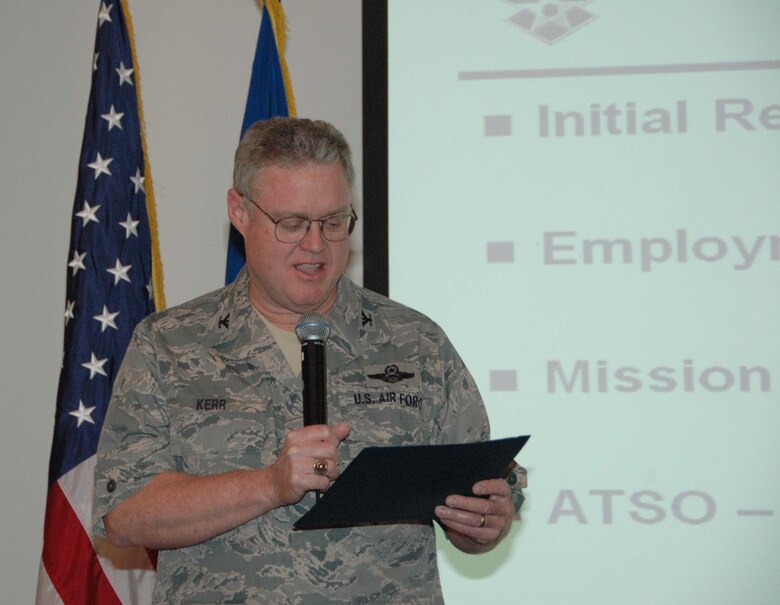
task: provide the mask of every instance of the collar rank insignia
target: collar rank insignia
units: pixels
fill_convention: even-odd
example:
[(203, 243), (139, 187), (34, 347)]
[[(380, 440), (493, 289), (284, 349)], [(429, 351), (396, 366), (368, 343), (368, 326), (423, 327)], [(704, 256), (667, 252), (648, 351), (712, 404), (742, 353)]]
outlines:
[(383, 373), (372, 374), (368, 374), (368, 377), (374, 379), (378, 379), (391, 384), (397, 383), (405, 379), (413, 378), (416, 375), (412, 372), (405, 372), (400, 370), (397, 365), (392, 364), (387, 366), (386, 366)]
[(369, 325), (373, 326), (373, 318), (371, 314), (364, 311), (361, 311), (361, 317), (362, 327)]
[(226, 316), (222, 317), (219, 318), (218, 326), (229, 330), (230, 314), (229, 312)]

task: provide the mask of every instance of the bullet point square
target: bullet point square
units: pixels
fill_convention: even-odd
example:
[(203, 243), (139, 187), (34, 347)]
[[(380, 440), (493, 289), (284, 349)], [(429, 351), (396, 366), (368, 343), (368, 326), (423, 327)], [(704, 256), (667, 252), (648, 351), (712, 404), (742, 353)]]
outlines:
[(490, 391), (517, 391), (517, 372), (514, 370), (494, 370), (490, 372)]
[(507, 115), (493, 115), (484, 117), (484, 132), (485, 136), (508, 136), (512, 134), (512, 123), (511, 116)]
[(487, 263), (509, 263), (514, 262), (514, 242), (507, 242), (496, 241), (487, 243)]

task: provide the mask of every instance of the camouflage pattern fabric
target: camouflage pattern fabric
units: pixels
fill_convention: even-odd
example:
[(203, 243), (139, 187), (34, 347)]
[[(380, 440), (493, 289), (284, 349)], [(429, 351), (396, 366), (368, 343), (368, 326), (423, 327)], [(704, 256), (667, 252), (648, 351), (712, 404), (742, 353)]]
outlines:
[[(97, 532), (105, 533), (101, 517), (162, 471), (173, 471), (201, 475), (272, 465), (287, 432), (302, 425), (301, 378), (294, 375), (275, 341), (252, 306), (247, 293), (248, 280), (245, 268), (232, 285), (147, 318), (137, 327), (118, 376), (98, 449), (93, 522)], [(298, 603), (442, 603), (433, 527), (424, 523), (308, 531), (292, 531), (292, 524), (314, 505), (314, 494), (307, 494), (299, 504), (279, 508), (199, 545), (159, 552), (155, 603)], [(336, 304), (330, 314), (331, 335), (327, 342), (329, 423), (350, 422), (353, 430), (341, 447), (342, 469), (367, 445), (416, 445), (469, 442), (489, 439), (488, 419), (474, 381), (442, 330), (425, 316), (358, 286), (342, 276)], [(523, 499), (519, 482), (513, 485), (517, 510)]]

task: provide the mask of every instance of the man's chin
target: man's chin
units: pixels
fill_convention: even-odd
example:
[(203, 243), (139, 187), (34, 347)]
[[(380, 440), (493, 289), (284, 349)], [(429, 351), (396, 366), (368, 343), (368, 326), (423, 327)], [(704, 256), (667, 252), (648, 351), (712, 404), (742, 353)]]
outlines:
[(332, 307), (335, 301), (335, 286), (330, 290), (326, 290), (318, 288), (313, 291), (300, 293), (300, 294), (290, 298), (290, 310), (300, 314), (311, 312), (327, 313)]

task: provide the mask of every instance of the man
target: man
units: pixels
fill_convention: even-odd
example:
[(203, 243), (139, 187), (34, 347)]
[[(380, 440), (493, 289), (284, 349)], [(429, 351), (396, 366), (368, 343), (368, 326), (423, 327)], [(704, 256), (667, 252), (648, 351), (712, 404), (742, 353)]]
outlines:
[[(423, 315), (359, 287), (343, 276), (348, 260), (350, 234), (357, 218), (352, 205), (353, 170), (349, 148), (341, 133), (327, 123), (296, 119), (276, 119), (257, 123), (248, 130), (236, 151), (233, 186), (227, 196), (228, 215), (246, 243), (247, 264), (232, 285), (148, 318), (137, 327), (118, 376), (100, 442), (96, 472), (95, 524), (115, 545), (160, 548), (155, 603), (318, 603), (322, 602), (441, 603), (433, 527), (427, 524), (403, 524), (295, 532), (291, 526), (314, 504), (314, 490), (326, 491), (345, 466), (366, 446), (435, 444), (485, 440), (489, 435), (487, 416), (472, 378), (440, 328)], [(508, 533), (515, 510), (508, 480), (497, 477), (476, 483), (473, 496), (452, 496), (434, 511), (451, 541), (460, 550), (476, 553), (489, 550)], [(328, 342), (328, 415), (333, 424), (302, 427), (300, 347), (293, 330), (301, 313), (315, 312), (328, 316), (332, 331)], [(391, 365), (403, 374), (383, 381)]]

